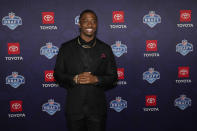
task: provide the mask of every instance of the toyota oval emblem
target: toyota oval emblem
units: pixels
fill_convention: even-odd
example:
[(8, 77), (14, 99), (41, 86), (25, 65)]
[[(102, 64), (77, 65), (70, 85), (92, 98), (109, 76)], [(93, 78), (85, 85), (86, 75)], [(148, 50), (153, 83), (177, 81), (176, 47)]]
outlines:
[(44, 18), (45, 21), (52, 21), (53, 20), (53, 16), (51, 15), (45, 15)]
[(123, 18), (122, 14), (115, 14), (114, 17), (114, 19), (119, 20), (121, 20)]
[(117, 71), (118, 77), (122, 77), (123, 76), (123, 72), (122, 71), (118, 71), (118, 73)]
[(53, 78), (53, 73), (47, 73), (46, 76), (48, 79), (53, 79), (54, 77)]
[(155, 99), (153, 98), (148, 98), (147, 101), (149, 103), (155, 103)]
[(17, 110), (18, 109), (22, 108), (21, 107), (21, 104), (17, 103), (13, 103), (15, 104), (12, 104), (12, 108)]
[(16, 52), (18, 51), (18, 47), (16, 46), (10, 46), (9, 49), (9, 51)]
[(148, 42), (147, 47), (152, 49), (156, 47), (156, 43), (149, 43)]
[(190, 14), (188, 13), (182, 13), (181, 16), (181, 18), (185, 19), (189, 19), (190, 18)]
[(185, 75), (188, 74), (188, 71), (184, 69), (183, 68), (180, 72), (181, 75)]

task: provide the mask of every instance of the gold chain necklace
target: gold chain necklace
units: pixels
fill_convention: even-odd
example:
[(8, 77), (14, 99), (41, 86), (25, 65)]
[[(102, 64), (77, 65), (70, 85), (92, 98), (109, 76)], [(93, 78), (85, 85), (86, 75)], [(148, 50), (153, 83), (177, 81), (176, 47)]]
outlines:
[(79, 36), (78, 38), (78, 44), (82, 46), (84, 48), (91, 48), (95, 46), (96, 44), (96, 38), (92, 46), (87, 45), (83, 45), (80, 43)]

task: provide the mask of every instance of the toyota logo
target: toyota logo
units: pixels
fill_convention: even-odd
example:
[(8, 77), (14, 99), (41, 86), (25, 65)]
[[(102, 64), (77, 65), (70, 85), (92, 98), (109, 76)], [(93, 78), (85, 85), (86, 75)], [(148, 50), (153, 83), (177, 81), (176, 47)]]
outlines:
[(53, 16), (51, 15), (45, 15), (44, 18), (45, 21), (52, 21), (53, 20)]
[(21, 108), (21, 104), (17, 103), (13, 103), (15, 104), (12, 104), (12, 108), (16, 110)]
[(114, 17), (114, 19), (119, 20), (121, 20), (123, 18), (122, 14), (115, 14)]
[(182, 13), (181, 16), (181, 18), (185, 19), (189, 19), (190, 18), (190, 14), (188, 13)]
[(123, 76), (123, 72), (122, 71), (118, 71), (118, 73), (117, 71), (118, 77), (122, 77)]
[(18, 47), (16, 46), (10, 46), (9, 49), (9, 51), (16, 52), (18, 51)]
[(182, 69), (181, 71), (180, 69), (180, 74), (183, 75), (189, 74), (188, 73), (188, 71), (184, 69)]
[(154, 103), (155, 103), (155, 99), (153, 98), (149, 98), (148, 97), (147, 102), (151, 104)]
[(53, 73), (47, 73), (46, 76), (46, 78), (51, 79), (55, 78), (53, 77)]
[(147, 47), (152, 49), (156, 47), (156, 43), (149, 43), (148, 42)]

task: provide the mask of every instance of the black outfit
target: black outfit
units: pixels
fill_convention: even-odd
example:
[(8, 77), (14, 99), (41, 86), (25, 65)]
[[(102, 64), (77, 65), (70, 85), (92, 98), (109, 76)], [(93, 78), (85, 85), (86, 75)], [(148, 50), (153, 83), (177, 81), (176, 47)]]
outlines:
[[(81, 37), (76, 38), (63, 44), (59, 50), (54, 71), (54, 75), (55, 79), (60, 86), (67, 89), (66, 108), (66, 115), (68, 126), (71, 131), (104, 131), (106, 114), (107, 109), (107, 105), (104, 91), (110, 89), (114, 87), (117, 81), (117, 69), (113, 53), (110, 46), (99, 40), (95, 38), (87, 44)], [(73, 80), (74, 76), (83, 72), (90, 72), (98, 78), (99, 82), (94, 84), (76, 84)], [(81, 44), (85, 44), (93, 46), (96, 39), (96, 45), (91, 48), (84, 48), (78, 43), (78, 38)]]

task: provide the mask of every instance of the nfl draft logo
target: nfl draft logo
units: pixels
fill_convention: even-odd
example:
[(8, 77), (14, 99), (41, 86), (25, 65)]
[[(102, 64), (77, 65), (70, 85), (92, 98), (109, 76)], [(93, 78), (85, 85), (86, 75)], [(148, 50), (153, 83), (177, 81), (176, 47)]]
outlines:
[(143, 19), (143, 23), (147, 24), (148, 26), (152, 28), (158, 24), (159, 23), (161, 23), (161, 17), (159, 15), (155, 14), (155, 11), (150, 11), (149, 14), (144, 16)]
[(186, 97), (186, 95), (180, 95), (180, 97), (176, 99), (175, 98), (174, 105), (178, 107), (179, 109), (184, 110), (188, 107), (191, 106), (191, 99)]
[(116, 41), (116, 43), (112, 45), (111, 46), (113, 52), (115, 56), (119, 57), (125, 53), (127, 53), (127, 46), (121, 43), (121, 41)]
[(160, 73), (158, 71), (154, 71), (154, 68), (149, 68), (149, 70), (143, 73), (143, 80), (145, 80), (149, 83), (152, 84), (153, 83), (158, 79), (160, 79)]
[(116, 97), (116, 100), (112, 100), (110, 103), (110, 108), (113, 108), (116, 112), (120, 112), (125, 108), (127, 108), (127, 101), (122, 99), (121, 97)]
[(22, 20), (19, 16), (15, 16), (15, 13), (12, 12), (8, 14), (10, 15), (8, 16), (3, 17), (2, 21), (2, 25), (4, 25), (8, 27), (9, 29), (13, 30), (20, 25), (22, 25)]
[(10, 85), (14, 88), (18, 88), (21, 84), (25, 84), (25, 78), (23, 76), (19, 75), (18, 76), (18, 72), (12, 72), (12, 75), (7, 76), (6, 79), (6, 84), (9, 84)]
[(44, 55), (45, 56), (49, 59), (51, 59), (56, 55), (58, 54), (59, 48), (55, 46), (53, 46), (51, 42), (46, 43), (46, 46), (41, 47), (40, 51), (40, 55)]
[(20, 54), (20, 47), (19, 43), (8, 43), (8, 54)]
[(188, 54), (188, 53), (193, 51), (193, 46), (190, 42), (189, 44), (187, 40), (182, 40), (182, 42), (176, 45), (176, 52), (178, 52), (182, 55), (184, 56)]
[(80, 16), (79, 15), (75, 17), (75, 24), (78, 25), (79, 23), (79, 18)]
[(60, 104), (56, 102), (55, 103), (53, 99), (49, 99), (48, 102), (43, 104), (42, 107), (42, 111), (44, 111), (48, 113), (49, 115), (53, 115), (58, 111), (60, 111)]
[(42, 12), (42, 20), (43, 24), (54, 24), (54, 12)]
[(124, 21), (124, 12), (122, 11), (113, 11), (113, 19), (112, 17), (113, 23), (123, 23)]
[(191, 22), (191, 12), (193, 11), (189, 10), (180, 10), (180, 22)]

